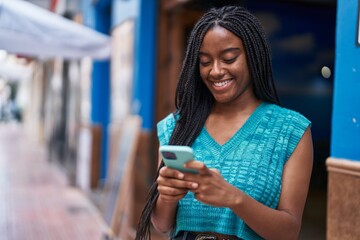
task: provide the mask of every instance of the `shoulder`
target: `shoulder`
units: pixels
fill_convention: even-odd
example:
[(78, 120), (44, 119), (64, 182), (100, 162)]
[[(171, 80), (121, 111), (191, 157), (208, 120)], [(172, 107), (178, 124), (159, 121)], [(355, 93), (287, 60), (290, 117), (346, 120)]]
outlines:
[(175, 126), (176, 121), (175, 117), (176, 119), (176, 115), (175, 113), (171, 113), (157, 123), (157, 127), (158, 129), (161, 128), (167, 128), (171, 127), (170, 128)]
[(273, 104), (267, 104), (266, 109), (266, 117), (265, 121), (267, 127), (271, 128), (274, 133), (278, 136), (282, 143), (282, 147), (286, 149), (285, 154), (285, 159), (288, 159), (298, 145), (300, 141), (303, 137), (305, 133), (311, 126), (311, 121), (299, 112), (283, 107)]
[(304, 130), (310, 126), (311, 126), (311, 121), (303, 115), (297, 111), (274, 104), (267, 104), (267, 113), (268, 117), (275, 118), (276, 118), (278, 124), (284, 125), (287, 127), (298, 127), (304, 129)]
[(176, 123), (176, 120), (177, 116), (175, 113), (171, 113), (157, 123), (157, 134), (159, 139), (160, 145), (164, 145), (168, 144), (169, 141)]

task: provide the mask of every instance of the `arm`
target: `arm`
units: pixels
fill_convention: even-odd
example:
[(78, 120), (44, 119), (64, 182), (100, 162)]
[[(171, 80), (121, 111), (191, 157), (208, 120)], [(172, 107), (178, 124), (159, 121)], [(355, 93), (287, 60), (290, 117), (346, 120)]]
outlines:
[[(171, 230), (174, 225), (176, 216), (177, 208), (178, 201), (186, 195), (189, 189), (193, 189), (199, 186), (195, 183), (190, 181), (190, 182), (184, 180), (184, 174), (179, 171), (165, 167), (160, 170), (158, 179), (157, 180), (158, 186), (159, 196), (157, 200), (156, 205), (152, 213), (151, 219), (152, 223), (156, 230), (160, 232), (165, 233)], [(159, 166), (162, 159), (159, 156)]]
[[(210, 205), (229, 208), (238, 216), (245, 221), (248, 226), (265, 239), (296, 239), (300, 231), (302, 215), (307, 196), (312, 168), (313, 156), (313, 149), (310, 129), (307, 129), (293, 153), (285, 165), (282, 178), (282, 191), (277, 209), (272, 209), (255, 200), (224, 180), (217, 170), (208, 169), (200, 162), (187, 163), (187, 167), (198, 169), (201, 175), (199, 179), (190, 179), (199, 183), (199, 187), (194, 191), (195, 195), (198, 200)], [(223, 198), (218, 196), (224, 196)]]
[(282, 190), (278, 207), (277, 209), (271, 209), (261, 204), (243, 193), (239, 193), (238, 199), (230, 208), (247, 223), (253, 230), (266, 239), (297, 239), (301, 226), (302, 215), (306, 200), (311, 175), (313, 159), (313, 149), (311, 135), (311, 131), (307, 129), (295, 150), (285, 165), (282, 180)]

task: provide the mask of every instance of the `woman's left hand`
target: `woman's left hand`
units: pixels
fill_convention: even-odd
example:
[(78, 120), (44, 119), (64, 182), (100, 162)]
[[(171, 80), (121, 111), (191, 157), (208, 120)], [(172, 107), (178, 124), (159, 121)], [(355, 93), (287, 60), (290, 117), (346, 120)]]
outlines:
[(198, 170), (199, 174), (185, 174), (185, 180), (192, 181), (198, 183), (198, 187), (190, 191), (194, 192), (196, 199), (206, 204), (218, 207), (230, 207), (234, 205), (236, 201), (240, 201), (243, 193), (237, 188), (230, 184), (225, 180), (217, 169), (211, 169), (207, 168), (205, 164), (199, 161), (189, 161), (184, 167)]

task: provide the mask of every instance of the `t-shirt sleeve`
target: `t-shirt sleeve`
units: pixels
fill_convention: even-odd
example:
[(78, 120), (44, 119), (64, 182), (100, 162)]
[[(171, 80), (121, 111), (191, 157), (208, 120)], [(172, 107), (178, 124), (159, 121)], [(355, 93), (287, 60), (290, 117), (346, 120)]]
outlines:
[(168, 145), (171, 136), (174, 128), (175, 126), (175, 119), (173, 113), (171, 113), (157, 124), (157, 133), (160, 145), (160, 146), (164, 145)]
[(299, 113), (295, 112), (293, 112), (293, 116), (290, 125), (289, 130), (290, 128), (290, 134), (288, 146), (286, 154), (286, 160), (288, 160), (298, 144), (303, 135), (308, 127), (311, 127), (311, 122), (305, 117)]

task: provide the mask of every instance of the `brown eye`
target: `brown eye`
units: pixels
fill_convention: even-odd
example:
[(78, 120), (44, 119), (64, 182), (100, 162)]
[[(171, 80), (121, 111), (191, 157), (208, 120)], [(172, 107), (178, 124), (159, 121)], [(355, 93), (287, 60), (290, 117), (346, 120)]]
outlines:
[(200, 52), (199, 58), (198, 58), (200, 66), (205, 67), (210, 65), (212, 60), (211, 59), (207, 54), (201, 54)]
[(203, 58), (205, 59), (200, 60), (202, 59), (199, 59), (200, 66), (205, 67), (209, 66), (211, 62), (210, 60)]
[(238, 58), (236, 57), (228, 59), (226, 59), (222, 60), (227, 64), (230, 64), (234, 62), (236, 62), (234, 61)]
[(200, 65), (204, 67), (211, 65), (210, 64), (209, 60), (208, 62), (202, 61), (200, 61)]

